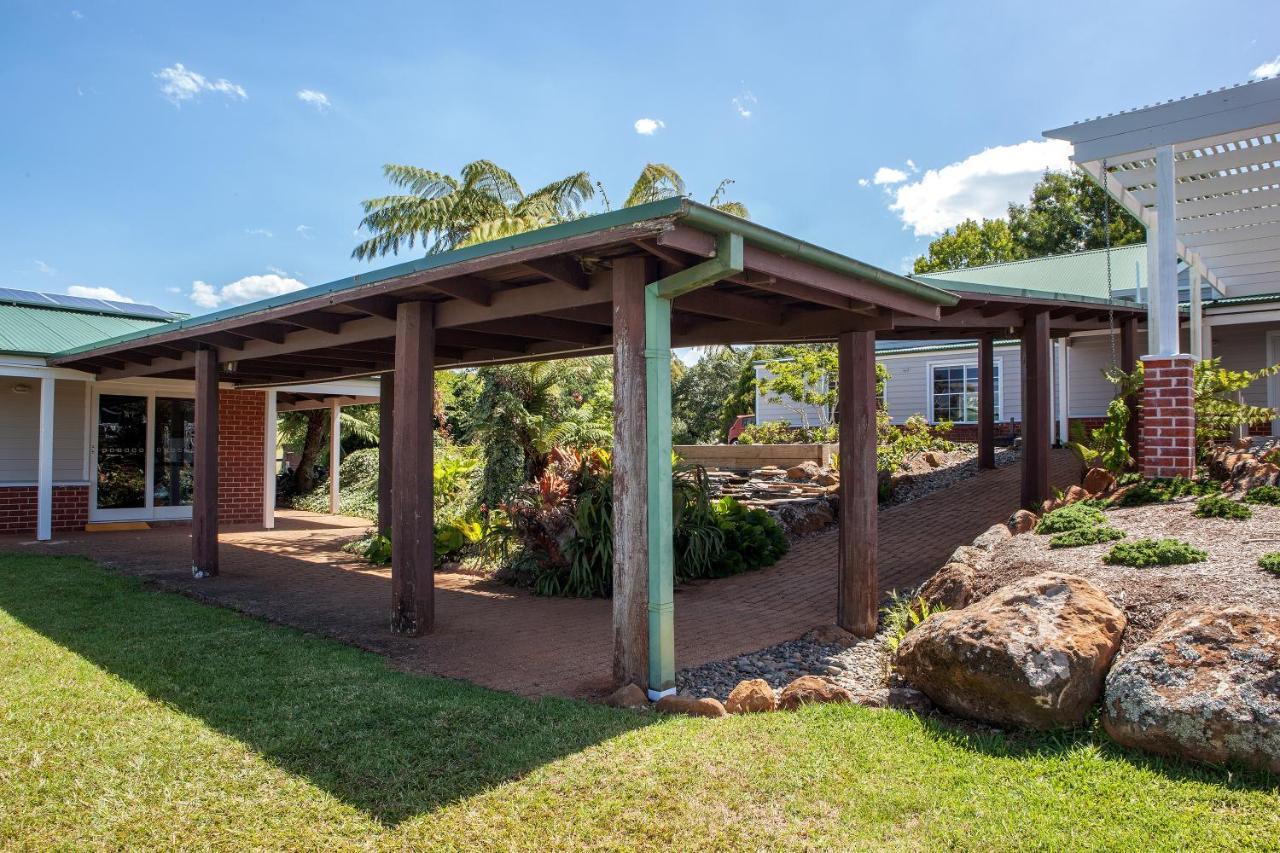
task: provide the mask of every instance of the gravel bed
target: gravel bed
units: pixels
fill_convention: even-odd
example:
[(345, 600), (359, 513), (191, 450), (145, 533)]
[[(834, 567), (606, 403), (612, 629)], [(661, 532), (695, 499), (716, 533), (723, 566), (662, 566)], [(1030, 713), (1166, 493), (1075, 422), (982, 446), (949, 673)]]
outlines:
[(803, 639), (785, 642), (726, 660), (713, 662), (679, 671), (676, 676), (678, 693), (698, 697), (710, 696), (724, 701), (732, 689), (742, 680), (762, 678), (777, 690), (801, 675), (820, 675), (850, 691), (857, 700), (887, 686), (887, 654), (883, 632), (875, 637), (859, 641), (850, 647), (822, 644)]
[(1208, 561), (1178, 566), (1141, 568), (1107, 565), (1101, 560), (1114, 543), (1049, 550), (1049, 536), (1030, 534), (1015, 537), (997, 546), (990, 564), (979, 569), (975, 593), (981, 597), (1016, 579), (1050, 570), (1078, 574), (1099, 586), (1126, 614), (1129, 621), (1121, 648), (1126, 651), (1145, 640), (1168, 613), (1181, 608), (1200, 605), (1245, 605), (1266, 611), (1280, 612), (1280, 577), (1261, 569), (1256, 562), (1262, 554), (1280, 550), (1280, 507), (1251, 505), (1254, 517), (1248, 521), (1194, 518), (1195, 499), (1188, 498), (1173, 503), (1107, 510), (1108, 523), (1126, 533), (1128, 541), (1141, 538), (1176, 538), (1210, 554)]
[[(908, 482), (896, 488), (888, 500), (880, 504), (881, 509), (910, 502), (974, 476), (978, 473), (976, 445), (963, 445), (962, 449), (946, 454), (943, 466), (913, 474)], [(1020, 457), (1017, 448), (997, 448), (995, 455), (995, 463), (997, 468), (1017, 463)]]

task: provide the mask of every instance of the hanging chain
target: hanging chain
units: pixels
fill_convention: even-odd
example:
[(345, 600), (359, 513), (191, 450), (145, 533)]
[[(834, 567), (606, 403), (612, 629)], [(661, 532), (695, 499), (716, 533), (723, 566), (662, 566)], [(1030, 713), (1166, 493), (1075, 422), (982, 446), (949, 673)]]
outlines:
[(1110, 208), (1108, 163), (1104, 158), (1102, 162), (1103, 216), (1108, 308), (1108, 325), (1111, 355), (1111, 361), (1113, 369), (1119, 369), (1115, 324), (1115, 315), (1113, 301), (1113, 289), (1111, 255)]

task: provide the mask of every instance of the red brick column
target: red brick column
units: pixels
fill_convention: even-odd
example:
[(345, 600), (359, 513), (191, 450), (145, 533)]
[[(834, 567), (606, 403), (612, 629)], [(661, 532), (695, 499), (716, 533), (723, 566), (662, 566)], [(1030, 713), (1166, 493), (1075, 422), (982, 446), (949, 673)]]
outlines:
[(265, 406), (266, 400), (264, 392), (256, 390), (234, 390), (224, 389), (219, 392), (218, 479), (218, 515), (220, 524), (261, 524), (264, 480)]
[(1140, 443), (1141, 470), (1145, 477), (1193, 476), (1195, 467), (1195, 430), (1193, 384), (1193, 368), (1196, 360), (1192, 355), (1181, 354), (1172, 356), (1147, 356), (1143, 358), (1144, 380), (1142, 395), (1143, 414)]

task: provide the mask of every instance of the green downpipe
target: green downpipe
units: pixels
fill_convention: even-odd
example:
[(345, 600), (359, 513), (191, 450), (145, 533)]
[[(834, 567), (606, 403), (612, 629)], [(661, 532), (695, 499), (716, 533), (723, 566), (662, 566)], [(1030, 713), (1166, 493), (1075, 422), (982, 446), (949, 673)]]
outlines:
[(649, 695), (652, 700), (675, 692), (674, 618), (674, 533), (673, 523), (671, 402), (671, 300), (682, 294), (711, 284), (743, 270), (743, 242), (740, 233), (723, 234), (718, 240), (716, 257), (646, 286), (645, 302), (646, 427), (648, 542)]

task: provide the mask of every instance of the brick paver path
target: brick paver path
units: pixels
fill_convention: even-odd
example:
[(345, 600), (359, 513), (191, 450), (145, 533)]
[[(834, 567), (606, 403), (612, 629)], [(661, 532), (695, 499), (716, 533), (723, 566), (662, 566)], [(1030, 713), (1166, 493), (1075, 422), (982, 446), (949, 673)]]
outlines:
[[(221, 533), (221, 576), (196, 582), (190, 578), (189, 528), (178, 525), (145, 531), (62, 535), (54, 544), (32, 544), (19, 537), (0, 537), (0, 549), (25, 552), (79, 553), (201, 599), (341, 640), (384, 655), (406, 670), (458, 678), (527, 695), (594, 695), (607, 689), (611, 655), (610, 602), (602, 600), (547, 599), (488, 581), (458, 574), (437, 575), (437, 631), (418, 640), (392, 636), (387, 629), (390, 603), (389, 572), (373, 569), (341, 552), (339, 546), (369, 525), (358, 519), (282, 511), (277, 531), (231, 530)], [(814, 626), (834, 621), (836, 530), (830, 529), (802, 538), (776, 566), (736, 577), (687, 585), (676, 592), (677, 665), (683, 667), (729, 657), (796, 637)], [(1021, 468), (1014, 465), (980, 474), (914, 502), (880, 512), (880, 589), (913, 587), (934, 572), (957, 545), (966, 543), (1016, 508)], [(1051, 454), (1054, 484), (1066, 486), (1079, 469), (1066, 451)]]

